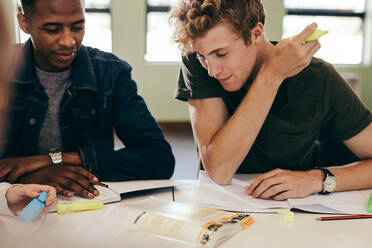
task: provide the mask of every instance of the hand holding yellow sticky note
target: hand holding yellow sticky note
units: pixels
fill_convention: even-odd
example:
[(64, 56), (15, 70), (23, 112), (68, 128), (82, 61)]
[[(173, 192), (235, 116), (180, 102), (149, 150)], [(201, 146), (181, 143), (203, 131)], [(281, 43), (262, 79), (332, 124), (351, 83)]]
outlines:
[[(308, 36), (305, 41), (306, 42), (317, 40), (324, 35), (328, 33), (328, 31), (320, 30), (321, 29), (316, 29), (313, 33)], [(290, 41), (292, 41), (296, 36), (296, 35), (289, 37)]]
[(81, 202), (61, 203), (57, 204), (56, 208), (58, 214), (64, 214), (79, 211), (93, 210), (98, 209), (102, 209), (104, 204), (103, 203), (102, 201), (81, 201)]

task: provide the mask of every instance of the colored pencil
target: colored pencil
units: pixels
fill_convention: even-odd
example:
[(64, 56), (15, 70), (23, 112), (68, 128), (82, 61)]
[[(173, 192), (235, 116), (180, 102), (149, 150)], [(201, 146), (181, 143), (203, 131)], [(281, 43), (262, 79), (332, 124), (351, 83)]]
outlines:
[(321, 221), (337, 220), (341, 220), (356, 219), (361, 219), (372, 218), (372, 215), (350, 215), (346, 216), (334, 216), (324, 217), (316, 218), (316, 220)]
[(91, 181), (91, 179), (89, 182), (94, 185), (97, 185), (103, 187), (108, 188), (108, 185), (104, 184), (100, 182)]

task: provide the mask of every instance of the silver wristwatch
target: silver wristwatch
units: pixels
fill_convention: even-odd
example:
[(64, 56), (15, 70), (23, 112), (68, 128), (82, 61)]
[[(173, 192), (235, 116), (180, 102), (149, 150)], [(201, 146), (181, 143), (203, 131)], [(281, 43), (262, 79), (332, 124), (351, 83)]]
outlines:
[(323, 168), (319, 168), (324, 174), (325, 176), (323, 182), (323, 190), (320, 192), (318, 193), (323, 194), (328, 194), (333, 192), (336, 187), (336, 179), (333, 173), (332, 173), (327, 169)]
[(60, 151), (56, 148), (52, 148), (48, 150), (48, 154), (51, 159), (53, 167), (54, 166), (61, 166), (62, 164), (62, 155), (61, 151)]

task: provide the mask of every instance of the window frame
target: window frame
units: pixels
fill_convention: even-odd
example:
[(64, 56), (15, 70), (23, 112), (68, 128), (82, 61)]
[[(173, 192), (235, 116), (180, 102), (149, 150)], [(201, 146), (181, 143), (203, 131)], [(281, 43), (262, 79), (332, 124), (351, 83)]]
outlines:
[(298, 8), (287, 8), (284, 4), (284, 8), (286, 12), (284, 16), (288, 15), (289, 16), (315, 16), (338, 17), (347, 17), (354, 18), (356, 17), (361, 19), (362, 23), (362, 39), (363, 43), (362, 52), (361, 62), (357, 64), (348, 63), (338, 64), (336, 65), (341, 66), (359, 66), (365, 64), (366, 54), (365, 55), (366, 47), (366, 39), (365, 35), (366, 31), (367, 5), (367, 0), (364, 3), (364, 8), (362, 12), (358, 12), (351, 10), (324, 9), (320, 9)]
[[(85, 8), (85, 13), (101, 13), (108, 14), (112, 15), (111, 6), (112, 1), (111, 0), (108, 8)], [(16, 42), (20, 43), (21, 41), (21, 30), (22, 29), (18, 28), (16, 30)], [(16, 6), (17, 13), (22, 11), (20, 4), (18, 0), (15, 0), (15, 8)], [(112, 22), (111, 24), (111, 31), (112, 29)]]
[[(365, 1), (364, 6), (364, 11), (360, 12), (356, 12), (352, 10), (323, 9), (294, 8), (287, 8), (283, 5), (286, 12), (285, 15), (298, 16), (318, 16), (341, 17), (356, 17), (362, 20), (363, 31), (363, 35), (362, 39), (363, 41), (362, 54), (362, 58), (360, 64), (338, 64), (344, 66), (359, 66), (363, 64), (365, 60), (366, 40), (365, 34), (366, 28), (367, 5), (367, 1)], [(148, 0), (146, 0), (146, 24), (145, 31), (147, 34), (147, 24), (148, 22), (147, 17), (149, 13), (153, 12), (157, 12), (161, 13), (170, 11), (172, 5), (152, 5), (148, 3)], [(144, 52), (147, 53), (147, 47)], [(283, 3), (284, 4), (284, 0)]]

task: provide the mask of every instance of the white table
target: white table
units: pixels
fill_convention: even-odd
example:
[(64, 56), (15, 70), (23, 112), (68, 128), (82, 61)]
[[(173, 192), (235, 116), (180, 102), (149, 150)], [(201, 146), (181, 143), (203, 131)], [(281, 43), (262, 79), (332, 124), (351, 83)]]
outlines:
[[(304, 248), (308, 247), (325, 248), (372, 248), (372, 219), (339, 220), (335, 221), (318, 221), (314, 219), (316, 218), (329, 215), (295, 212), (295, 220), (293, 223), (283, 222), (278, 214), (266, 213), (253, 213), (250, 215), (254, 218), (255, 223), (229, 240), (222, 244), (219, 248), (233, 248), (252, 247), (257, 248), (261, 247), (268, 248), (274, 247), (297, 248)], [(177, 186), (175, 192), (175, 200), (178, 202), (197, 204), (197, 187), (195, 186)]]
[[(314, 219), (325, 215), (302, 213), (295, 213), (295, 223), (289, 223), (283, 222), (277, 214), (251, 213), (256, 222), (251, 226), (238, 234), (221, 245), (220, 248), (263, 247), (267, 248), (274, 247), (315, 247), (319, 248), (324, 247), (331, 247), (340, 248), (345, 247), (368, 248), (372, 247), (372, 219), (332, 221), (327, 221), (319, 222)], [(90, 211), (64, 215), (50, 214), (44, 219), (40, 219), (28, 225), (19, 222), (17, 218), (4, 216), (0, 216), (0, 248), (23, 247), (87, 247), (91, 248), (96, 247), (106, 247), (99, 234), (88, 233), (83, 230), (76, 230), (76, 236), (74, 240), (66, 240), (64, 234), (65, 233), (78, 228), (78, 223), (98, 218), (106, 211), (129, 202), (147, 198), (149, 194), (122, 200), (121, 202), (105, 205), (104, 210)], [(175, 186), (175, 201), (191, 204), (197, 204), (197, 185)], [(162, 199), (172, 201), (172, 191), (169, 189), (153, 193), (150, 195)]]

